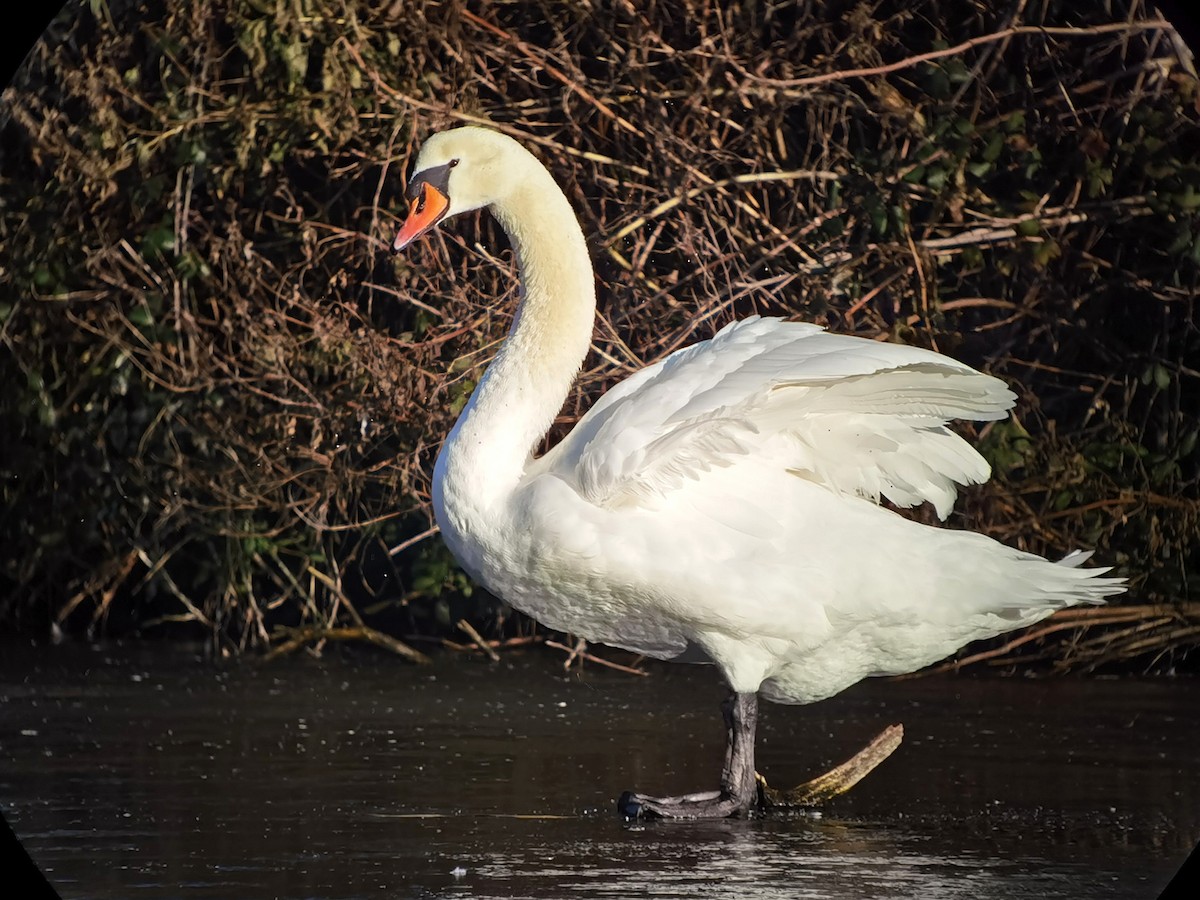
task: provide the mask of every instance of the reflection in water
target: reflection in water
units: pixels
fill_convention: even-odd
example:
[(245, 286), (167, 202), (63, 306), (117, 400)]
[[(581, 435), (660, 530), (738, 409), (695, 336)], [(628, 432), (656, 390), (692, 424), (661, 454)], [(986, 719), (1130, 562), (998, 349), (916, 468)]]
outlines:
[(818, 816), (797, 815), (738, 822), (622, 824), (612, 811), (614, 798), (626, 787), (664, 793), (697, 788), (710, 780), (723, 744), (717, 707), (722, 692), (710, 668), (661, 666), (644, 680), (598, 670), (564, 679), (546, 654), (513, 657), (498, 667), (474, 660), (446, 660), (430, 670), (411, 668), (382, 655), (219, 666), (183, 657), (179, 648), (0, 647), (0, 809), (64, 897), (504, 897), (1153, 898), (1200, 835), (1200, 776), (1194, 768), (1200, 686), (1188, 681), (1042, 681), (959, 678), (867, 683), (813, 708), (764, 707), (758, 766), (778, 785), (802, 780), (849, 755), (886, 723), (903, 721), (907, 741), (877, 772)]
[[(1095, 895), (1098, 873), (1033, 871), (1026, 865), (966, 855), (948, 857), (924, 853), (895, 834), (859, 828), (847, 847), (823, 828), (799, 833), (732, 823), (692, 832), (644, 835), (638, 842), (588, 843), (570, 846), (523, 847), (520, 853), (496, 850), (481, 861), (475, 873), (484, 884), (517, 884), (535, 896), (576, 895), (580, 896), (814, 898), (912, 897), (930, 898), (1056, 896), (1051, 886), (1057, 880), (1070, 892), (1064, 896)], [(846, 826), (833, 826), (832, 832), (847, 831)]]

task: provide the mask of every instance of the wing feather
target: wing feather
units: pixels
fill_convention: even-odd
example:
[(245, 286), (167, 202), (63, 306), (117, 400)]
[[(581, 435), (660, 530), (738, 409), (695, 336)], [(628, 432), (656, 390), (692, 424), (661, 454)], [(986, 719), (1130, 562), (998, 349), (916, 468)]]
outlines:
[(752, 454), (767, 454), (782, 468), (838, 491), (877, 500), (882, 496), (903, 507), (930, 501), (942, 519), (950, 512), (959, 486), (985, 481), (990, 473), (985, 459), (945, 426), (952, 419), (994, 420), (1003, 418), (1016, 398), (1001, 381), (932, 351), (829, 333), (814, 325), (754, 317), (730, 324), (711, 339), (682, 350), (624, 380), (603, 396), (564, 440), (533, 466), (564, 479), (589, 501), (603, 507), (647, 505), (714, 468), (728, 466)]

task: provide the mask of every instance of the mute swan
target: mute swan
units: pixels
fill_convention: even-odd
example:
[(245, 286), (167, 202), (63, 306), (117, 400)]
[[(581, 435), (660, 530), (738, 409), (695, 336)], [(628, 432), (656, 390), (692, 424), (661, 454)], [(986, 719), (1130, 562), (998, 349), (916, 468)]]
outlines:
[(1097, 577), (1108, 570), (1076, 568), (1088, 555), (1076, 552), (1057, 564), (975, 533), (920, 525), (878, 505), (881, 496), (904, 508), (929, 502), (944, 520), (960, 486), (984, 482), (991, 472), (983, 457), (944, 425), (951, 419), (1002, 420), (1016, 398), (1002, 382), (933, 351), (827, 333), (814, 325), (751, 316), (636, 373), (605, 393), (562, 441), (540, 458), (532, 454), (562, 406), (591, 342), (595, 307), (594, 278), (583, 234), (567, 200), (546, 169), (515, 140), (487, 128), (463, 127), (431, 136), (419, 152), (406, 192), (411, 207), (393, 245), (399, 251), (446, 218), (486, 206), (510, 238), (521, 279), (521, 297), (511, 331), (442, 446), (433, 471), (433, 508), (444, 539), (467, 573), (498, 596), (552, 628), (666, 660), (698, 650), (718, 666), (732, 692), (724, 707), (729, 742), (719, 790), (674, 798), (624, 794), (618, 807), (626, 816), (705, 817), (746, 814), (756, 801), (754, 738), (758, 694), (781, 703), (809, 703), (829, 697), (868, 676), (907, 673), (946, 657), (966, 643), (1032, 624), (1062, 608), (1120, 593), (1123, 579)]

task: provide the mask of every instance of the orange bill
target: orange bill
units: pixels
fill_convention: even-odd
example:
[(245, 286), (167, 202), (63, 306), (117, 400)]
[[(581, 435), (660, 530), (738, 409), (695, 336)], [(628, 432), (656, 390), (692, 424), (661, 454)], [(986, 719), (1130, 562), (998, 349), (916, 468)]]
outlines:
[(394, 250), (401, 250), (417, 238), (429, 231), (441, 220), (448, 210), (450, 201), (446, 194), (426, 181), (409, 187), (411, 191), (414, 187), (416, 195), (411, 201), (409, 213), (394, 241)]

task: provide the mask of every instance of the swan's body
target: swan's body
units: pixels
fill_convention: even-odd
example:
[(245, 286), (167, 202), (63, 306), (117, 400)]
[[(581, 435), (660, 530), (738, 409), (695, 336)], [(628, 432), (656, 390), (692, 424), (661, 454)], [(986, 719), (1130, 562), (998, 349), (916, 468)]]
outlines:
[(831, 696), (866, 676), (909, 672), (945, 657), (966, 643), (1030, 624), (1068, 605), (1096, 602), (1123, 589), (1101, 569), (1079, 569), (1082, 553), (1059, 565), (972, 533), (920, 525), (877, 505), (881, 495), (900, 507), (930, 502), (944, 519), (960, 486), (985, 481), (990, 472), (983, 458), (944, 425), (951, 419), (1000, 420), (1015, 399), (1002, 382), (934, 352), (827, 333), (815, 326), (754, 317), (740, 322), (629, 377), (605, 394), (558, 445), (538, 459), (533, 454), (567, 396), (590, 342), (595, 308), (594, 280), (584, 238), (568, 202), (544, 167), (515, 141), (485, 129), (463, 128), (433, 136), (420, 151), (409, 190), (414, 209), (397, 239), (398, 249), (446, 216), (487, 205), (509, 236), (519, 265), (523, 293), (513, 329), (444, 444), (434, 472), (434, 510), (446, 543), (470, 575), (506, 601), (555, 629), (666, 659), (698, 647), (720, 668), (735, 693), (801, 704)]

